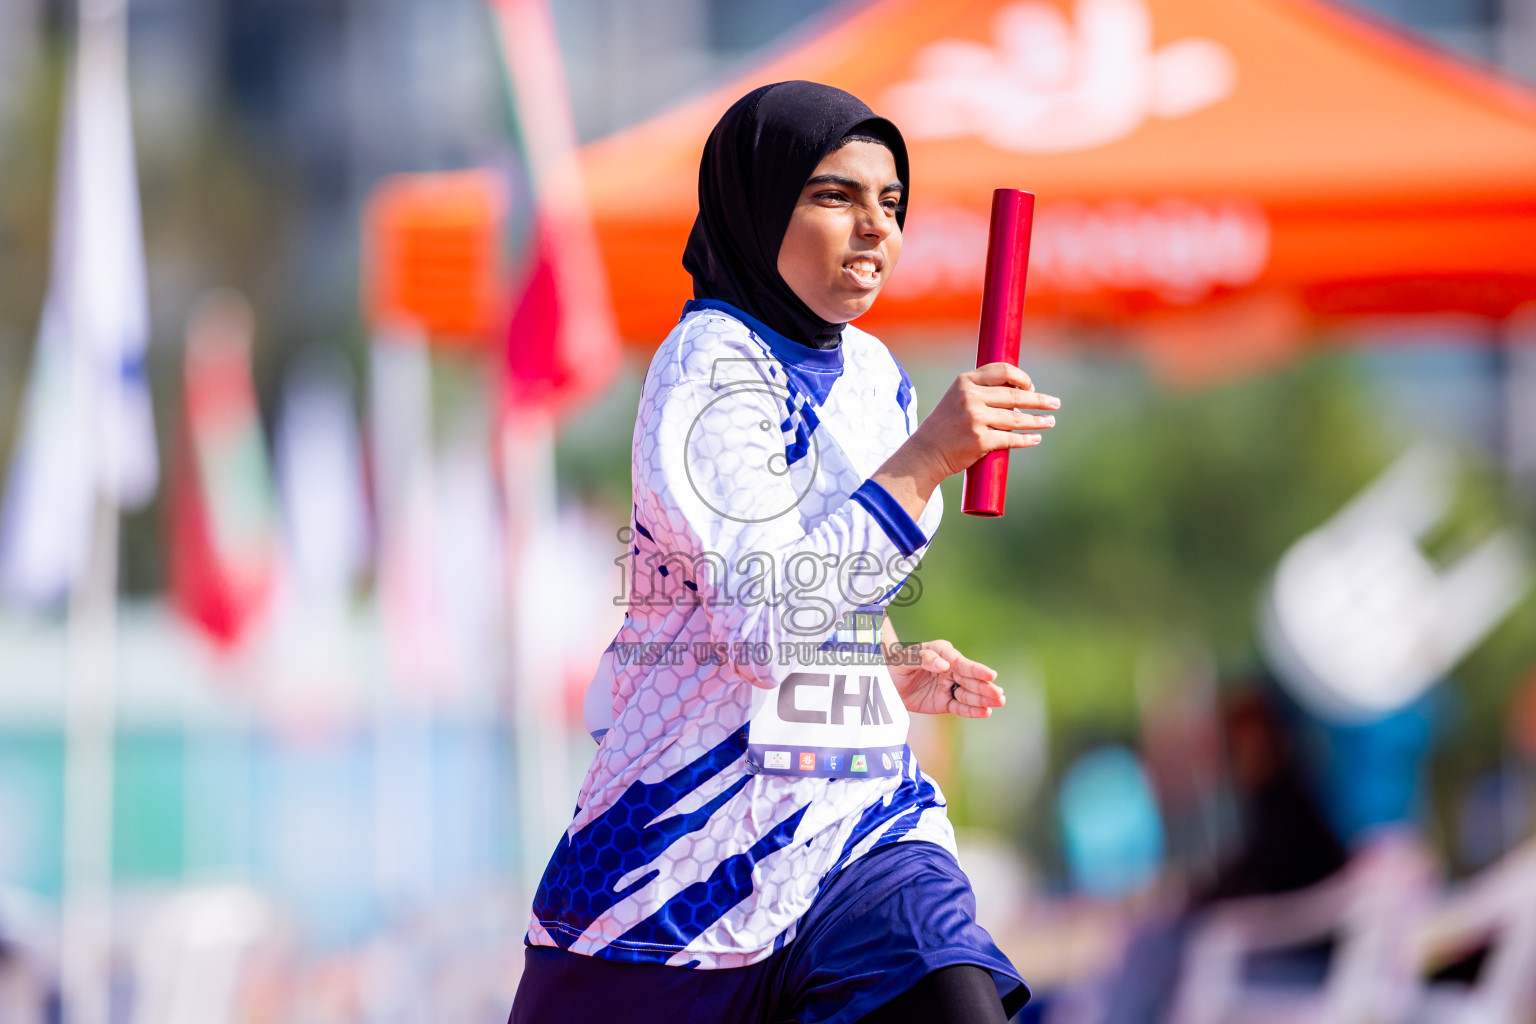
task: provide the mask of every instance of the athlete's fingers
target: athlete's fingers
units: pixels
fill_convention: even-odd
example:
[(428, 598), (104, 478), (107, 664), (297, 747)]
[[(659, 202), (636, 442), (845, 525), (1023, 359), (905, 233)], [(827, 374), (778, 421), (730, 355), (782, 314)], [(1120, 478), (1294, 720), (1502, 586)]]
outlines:
[(924, 646), (925, 654), (935, 655), (934, 662), (943, 661), (949, 666), (936, 681), (938, 685), (948, 687), (948, 699), (945, 706), (950, 713), (971, 718), (989, 717), (991, 708), (1004, 706), (1006, 699), (1001, 688), (994, 684), (997, 673), (989, 667), (963, 655), (947, 640), (928, 641)]
[(988, 451), (994, 450), (1020, 448), (1029, 447), (1040, 444), (1043, 439), (1042, 435), (1037, 433), (1019, 433), (1001, 430), (992, 430), (989, 435), (988, 442)]
[(921, 668), (936, 675), (946, 674), (950, 668), (950, 663), (934, 648), (925, 646), (921, 653)]
[(971, 705), (962, 701), (955, 697), (949, 701), (947, 710), (951, 713), (960, 717), (973, 718), (980, 718), (991, 717), (992, 707)]
[(960, 685), (951, 687), (952, 699), (962, 704), (973, 707), (1000, 707), (1005, 705), (1006, 699), (1003, 689), (990, 682), (972, 679), (957, 681)]
[(988, 683), (997, 678), (997, 672), (990, 667), (965, 656), (945, 640), (947, 645), (952, 674), (956, 680), (968, 685), (973, 681)]
[(923, 642), (923, 649), (934, 654), (946, 663), (946, 669), (962, 656), (954, 644), (945, 639), (940, 638)]
[(930, 650), (941, 656), (948, 666), (944, 672), (951, 682), (963, 682), (968, 679), (981, 679), (989, 682), (997, 674), (987, 667), (965, 656), (949, 641), (941, 639), (928, 642)]
[(974, 392), (986, 405), (998, 408), (1030, 408), (1052, 410), (1060, 408), (1061, 403), (1059, 398), (1030, 390), (1025, 390), (1015, 387), (993, 387), (979, 387)]
[(987, 413), (983, 419), (986, 425), (998, 430), (1012, 431), (1019, 430), (1051, 429), (1056, 423), (1054, 415), (1036, 415), (1004, 409), (993, 409)]
[(935, 685), (948, 688), (947, 711), (965, 717), (989, 717), (991, 708), (1002, 707), (1007, 702), (1003, 690), (994, 683), (997, 674), (994, 669), (965, 656), (949, 641), (940, 639), (926, 642), (923, 646), (923, 668), (936, 676)]
[(1026, 390), (1033, 390), (1033, 383), (1028, 374), (1012, 363), (1000, 361), (985, 364), (971, 371), (971, 379), (976, 383), (986, 386), (1009, 386)]

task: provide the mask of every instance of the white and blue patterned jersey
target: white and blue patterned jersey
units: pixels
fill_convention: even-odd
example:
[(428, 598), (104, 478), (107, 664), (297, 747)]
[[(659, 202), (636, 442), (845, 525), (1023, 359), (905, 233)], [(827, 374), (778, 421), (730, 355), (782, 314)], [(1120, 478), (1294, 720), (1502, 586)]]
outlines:
[(943, 512), (937, 490), (916, 522), (871, 476), (917, 425), (911, 380), (880, 341), (849, 325), (836, 349), (820, 350), (794, 343), (724, 302), (693, 301), (652, 361), (642, 392), (633, 443), (634, 515), (628, 539), (628, 613), (592, 684), (587, 703), (588, 726), (601, 743), (581, 788), (575, 817), (556, 849), (535, 896), (527, 942), (610, 959), (725, 969), (758, 962), (793, 939), (797, 922), (838, 869), (881, 845), (908, 840), (927, 840), (955, 852), (943, 796), (903, 744), (878, 776), (816, 777), (768, 773), (747, 758), (748, 721), (795, 667), (878, 638), (870, 632), (926, 548)]

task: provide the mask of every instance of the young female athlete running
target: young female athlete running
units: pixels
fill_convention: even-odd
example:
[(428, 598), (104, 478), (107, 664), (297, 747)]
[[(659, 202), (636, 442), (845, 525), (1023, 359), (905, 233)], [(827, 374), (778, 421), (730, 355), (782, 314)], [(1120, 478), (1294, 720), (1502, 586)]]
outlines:
[(937, 639), (888, 657), (897, 639), (883, 613), (927, 547), (941, 516), (940, 482), (992, 450), (1036, 445), (1058, 405), (1015, 366), (998, 363), (961, 374), (920, 426), (910, 380), (881, 342), (847, 323), (868, 310), (897, 264), (911, 186), (905, 145), (897, 129), (847, 93), (810, 82), (786, 82), (753, 90), (726, 113), (708, 138), (700, 168), (699, 213), (683, 257), (696, 294), (649, 366), (634, 436), (629, 612), (588, 693), (588, 726), (601, 739), (574, 817), (537, 890), (513, 1022), (1003, 1022), (1029, 998), (1020, 976), (975, 921), (975, 898), (957, 862), (943, 796), (906, 747), (907, 712), (983, 718), (1005, 702), (994, 671)]

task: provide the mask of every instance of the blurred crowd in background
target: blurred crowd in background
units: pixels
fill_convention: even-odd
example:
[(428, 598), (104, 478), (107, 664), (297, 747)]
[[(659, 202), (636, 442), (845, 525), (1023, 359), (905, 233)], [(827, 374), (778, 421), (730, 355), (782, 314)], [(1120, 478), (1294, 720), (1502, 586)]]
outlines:
[[(518, 28), (473, 0), (81, 0), (82, 11), (125, 27), (134, 215), (117, 221), (88, 183), (60, 229), (67, 166), (88, 177), (124, 152), (90, 135), (83, 44), (74, 2), (4, 0), (0, 17), (0, 1022), (51, 1021), (94, 969), (67, 942), (108, 920), (97, 1002), (82, 994), (68, 1021), (323, 1023), (505, 1020), (517, 982), (528, 898), (594, 748), (579, 722), (586, 681), (619, 621), (632, 421), (654, 337), (625, 337), (543, 442), (507, 438), (521, 398), (498, 345), (390, 340), (375, 291), (391, 212), (412, 206), (396, 174), (489, 173), (508, 270), (534, 281), (549, 167), (538, 169), (539, 110), (562, 109), (518, 63)], [(1536, 328), (1528, 310), (1505, 317), (1391, 316), (1313, 329), (1282, 351), (1189, 375), (1106, 320), (1029, 326), (1022, 364), (1067, 410), (1044, 446), (1015, 456), (1006, 518), (949, 517), (894, 620), (903, 638), (943, 637), (1000, 671), (1010, 702), (990, 722), (914, 721), (912, 747), (946, 793), (986, 924), (1036, 991), (1026, 1020), (1069, 1021), (1536, 1021), (1536, 606), (1530, 569), (1536, 519)], [(550, 2), (570, 116), (543, 136), (582, 145), (634, 126), (871, 6), (822, 0), (560, 0)], [(87, 330), (60, 281), (88, 264), (67, 238), (90, 248), (137, 243), (142, 350), (124, 344), (106, 422), (121, 451), (111, 479), (122, 516), (54, 511), (24, 527), (27, 494), (82, 449), (44, 441), (48, 333)], [(1336, 9), (1495, 78), (1536, 88), (1536, 4), (1520, 0), (1375, 0)], [(974, 360), (975, 334), (949, 323), (895, 336), (925, 406)], [(442, 193), (474, 205), (478, 178)], [(107, 565), (107, 601), (82, 580)], [(82, 686), (111, 713), (70, 705)]]

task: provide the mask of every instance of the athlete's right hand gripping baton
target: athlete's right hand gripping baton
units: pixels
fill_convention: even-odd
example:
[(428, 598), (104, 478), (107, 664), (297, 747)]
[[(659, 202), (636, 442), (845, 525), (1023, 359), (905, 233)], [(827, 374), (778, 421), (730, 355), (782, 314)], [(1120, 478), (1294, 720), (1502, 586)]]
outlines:
[[(1015, 189), (995, 189), (993, 194), (988, 251), (979, 332), (977, 366), (1000, 361), (1018, 363), (1022, 316), (1035, 194)], [(1009, 449), (991, 451), (967, 470), (963, 498), (963, 512), (974, 516), (1001, 517), (1006, 497)]]

